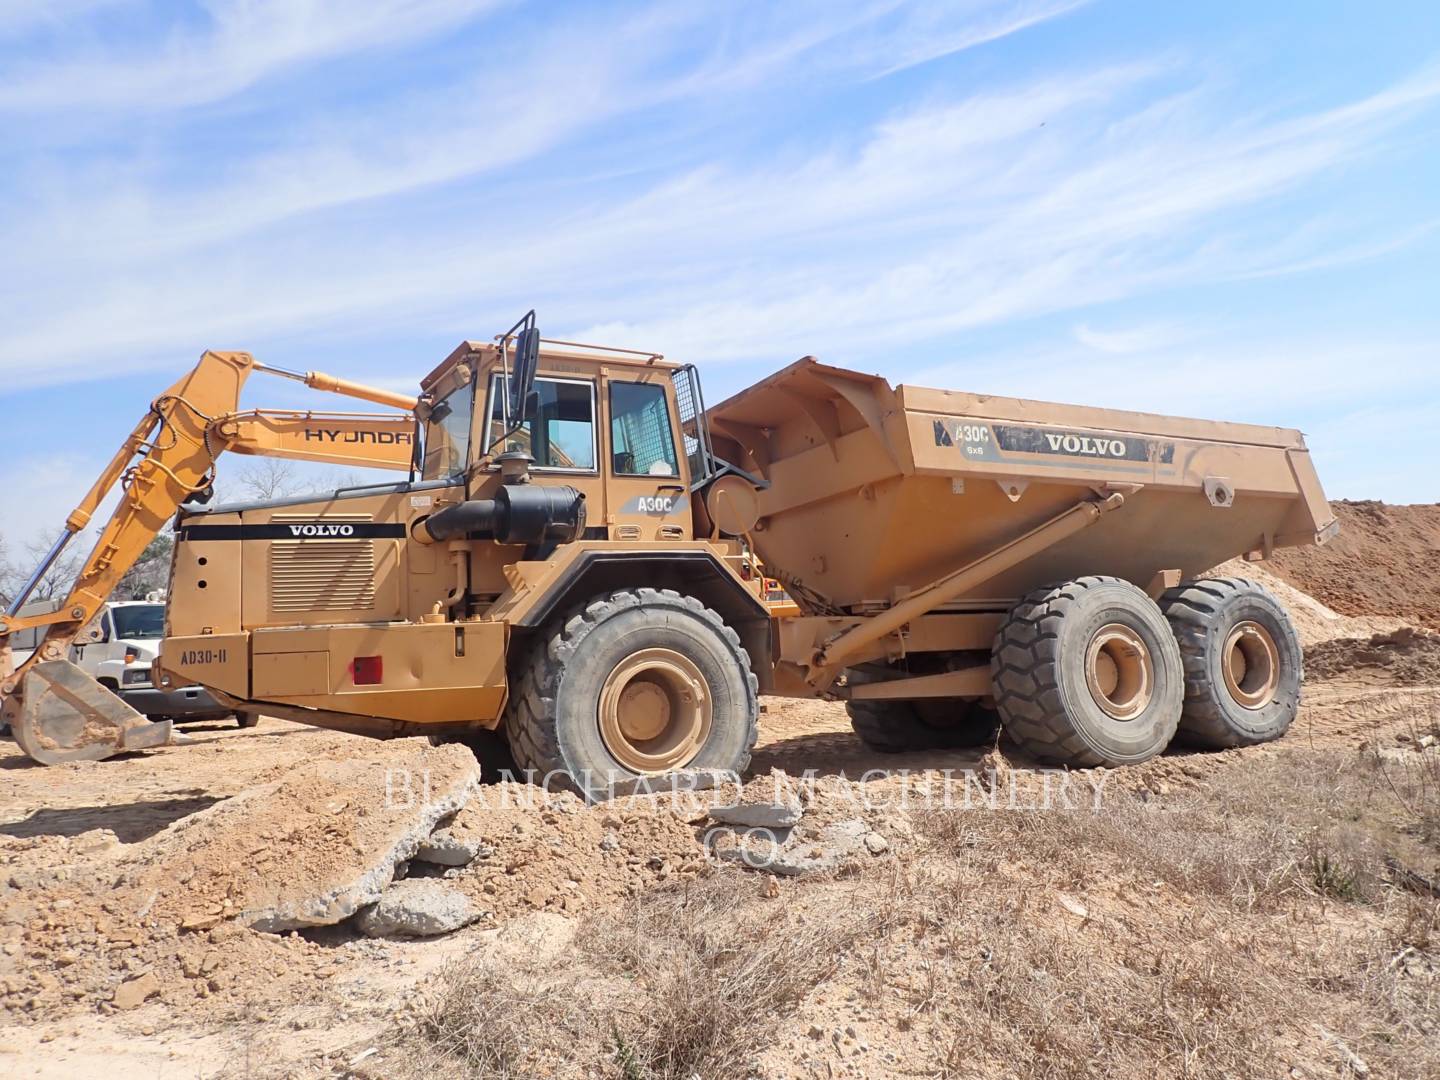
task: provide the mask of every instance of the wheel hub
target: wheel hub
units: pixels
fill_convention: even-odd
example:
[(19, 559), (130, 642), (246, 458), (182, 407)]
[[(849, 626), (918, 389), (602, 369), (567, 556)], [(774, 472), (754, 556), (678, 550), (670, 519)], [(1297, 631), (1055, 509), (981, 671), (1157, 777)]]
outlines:
[(1272, 699), (1279, 682), (1280, 666), (1278, 649), (1271, 634), (1258, 623), (1248, 620), (1236, 624), (1227, 637), (1222, 655), (1222, 673), (1226, 687), (1233, 699), (1244, 708), (1255, 710), (1265, 707)]
[(707, 683), (698, 667), (687, 657), (674, 650), (653, 647), (632, 654), (614, 668), (602, 688), (598, 705), (600, 734), (609, 752), (624, 768), (643, 775), (661, 773), (682, 767), (694, 758), (709, 736), (714, 707)]
[(1111, 623), (1099, 628), (1092, 637), (1087, 649), (1085, 668), (1087, 685), (1095, 702), (1111, 718), (1123, 721), (1132, 720), (1144, 712), (1151, 700), (1154, 686), (1153, 660), (1148, 647), (1138, 633), (1130, 627), (1119, 623)]

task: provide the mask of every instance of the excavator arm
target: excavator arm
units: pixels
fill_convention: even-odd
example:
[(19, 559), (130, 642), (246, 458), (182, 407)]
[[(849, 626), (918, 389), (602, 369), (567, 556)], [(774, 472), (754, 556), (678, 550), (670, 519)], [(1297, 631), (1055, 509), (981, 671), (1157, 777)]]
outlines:
[[(410, 469), (417, 452), (417, 397), (357, 384), (318, 372), (299, 373), (258, 364), (248, 353), (207, 351), (192, 370), (158, 396), (65, 523), (62, 534), (0, 620), (0, 718), (9, 724), (24, 751), (41, 763), (100, 759), (122, 751), (164, 744), (169, 738), (169, 724), (151, 724), (67, 660), (69, 649), (150, 543), (185, 501), (211, 488), (216, 460), (225, 451), (364, 467)], [(264, 411), (236, 412), (242, 387), (254, 370), (294, 379), (310, 387), (406, 411), (383, 414)], [(99, 507), (117, 484), (122, 488), (118, 503), (66, 597), (52, 613), (19, 615), (31, 593), (70, 542), (88, 526)], [(32, 627), (45, 627), (34, 654), (16, 668), (12, 661), (11, 634)]]

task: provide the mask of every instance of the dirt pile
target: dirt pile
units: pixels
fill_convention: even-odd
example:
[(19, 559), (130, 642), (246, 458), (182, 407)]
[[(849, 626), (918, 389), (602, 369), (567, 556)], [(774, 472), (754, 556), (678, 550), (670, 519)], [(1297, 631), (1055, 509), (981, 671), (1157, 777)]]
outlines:
[(156, 919), (175, 922), (185, 930), (207, 930), (228, 917), (261, 930), (275, 931), (336, 923), (378, 898), (396, 863), (410, 856), (440, 820), (454, 814), (477, 785), (478, 767), (472, 755), (461, 746), (432, 747), (416, 741), (392, 746), (358, 745), (356, 754), (343, 760), (321, 760), (299, 769), (284, 767), (260, 776), (250, 790), (184, 820), (158, 836), (125, 870), (124, 883)]
[(1327, 606), (1275, 573), (1270, 563), (1249, 563), (1235, 558), (1215, 568), (1207, 576), (1245, 578), (1257, 582), (1269, 591), (1283, 604), (1290, 616), (1303, 646), (1308, 648), (1318, 643), (1338, 638), (1358, 639), (1403, 628), (1408, 625), (1407, 620), (1385, 615), (1344, 615)]
[[(686, 801), (672, 804), (655, 796), (620, 799), (602, 806), (588, 806), (571, 793), (545, 791), (524, 783), (507, 781), (482, 787), (448, 827), (449, 836), (478, 845), (479, 856), (467, 866), (442, 872), (484, 912), (479, 924), (492, 926), (527, 911), (551, 911), (573, 914), (609, 900), (639, 892), (654, 883), (696, 876), (707, 866), (694, 823), (705, 815)], [(411, 873), (425, 872), (419, 864), (412, 864)]]
[(178, 1005), (222, 993), (239, 978), (256, 998), (322, 976), (331, 965), (309, 940), (259, 933), (248, 928), (259, 923), (274, 928), (335, 922), (377, 898), (393, 873), (394, 862), (412, 852), (440, 818), (454, 813), (476, 770), (474, 758), (461, 746), (435, 748), (411, 740), (387, 745), (358, 744), (350, 755), (272, 766), (243, 793), (185, 818), (141, 843), (123, 845), (106, 829), (72, 836), (39, 835), (10, 841), (0, 858), (0, 1005), (35, 1016), (73, 1002), (104, 1010), (133, 1008), (152, 998)]
[(1431, 685), (1440, 683), (1440, 633), (1408, 627), (1389, 633), (1379, 634), (1363, 639), (1338, 638), (1323, 642), (1305, 650), (1306, 677), (1310, 679), (1330, 679), (1340, 677), (1369, 675), (1375, 682), (1406, 686)]
[(1440, 630), (1440, 504), (1391, 505), (1372, 501), (1338, 501), (1331, 504), (1340, 523), (1340, 534), (1322, 547), (1282, 548), (1265, 564), (1271, 571), (1341, 614), (1357, 616), (1382, 615), (1394, 616)]

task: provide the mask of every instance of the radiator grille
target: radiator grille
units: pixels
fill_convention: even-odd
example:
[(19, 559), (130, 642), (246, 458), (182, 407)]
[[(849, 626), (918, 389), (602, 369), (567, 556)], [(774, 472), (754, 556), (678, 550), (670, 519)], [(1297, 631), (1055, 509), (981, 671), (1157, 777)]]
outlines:
[[(299, 613), (315, 611), (373, 611), (375, 603), (375, 539), (309, 539), (272, 541), (270, 545), (270, 606), (273, 613)], [(275, 515), (270, 519), (277, 524), (293, 521), (336, 523), (370, 522), (371, 514), (326, 515), (318, 519), (312, 515)]]

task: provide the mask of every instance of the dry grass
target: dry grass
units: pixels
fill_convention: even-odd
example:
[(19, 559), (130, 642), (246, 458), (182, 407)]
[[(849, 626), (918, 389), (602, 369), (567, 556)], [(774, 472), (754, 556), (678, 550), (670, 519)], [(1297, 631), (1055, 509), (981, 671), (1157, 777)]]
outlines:
[[(1201, 788), (1158, 800), (1115, 797), (1099, 812), (1006, 815), (936, 812), (919, 821), (934, 848), (958, 858), (968, 901), (951, 916), (970, 927), (952, 947), (978, 949), (987, 957), (982, 976), (971, 971), (953, 1008), (970, 1018), (938, 1056), (938, 1072), (963, 1076), (957, 1064), (1005, 1047), (996, 1065), (1026, 1055), (1020, 1076), (1072, 1077), (1113, 1074), (1141, 1065), (1158, 1073), (1192, 1076), (1270, 1073), (1259, 1060), (1343, 1072), (1351, 1050), (1394, 1076), (1440, 1076), (1440, 903), (1422, 887), (1397, 879), (1397, 865), (1433, 882), (1440, 867), (1435, 820), (1440, 807), (1440, 778), (1434, 755), (1280, 750), (1240, 761)], [(1061, 889), (1087, 898), (1089, 919), (1024, 910), (1026, 888), (1053, 896)], [(1018, 862), (1026, 868), (1020, 881), (996, 884), (997, 873)], [(916, 913), (917, 926), (933, 924), (933, 913)]]
[[(478, 960), (449, 972), (439, 997), (399, 1042), (416, 1071), (480, 1076), (599, 1075), (635, 1079), (788, 1074), (831, 1076), (839, 1055), (871, 1053), (853, 1062), (863, 1076), (892, 1071), (936, 1077), (1004, 1076), (1050, 1080), (1162, 1076), (1354, 1075), (1360, 1058), (1377, 1074), (1420, 1078), (1440, 1074), (1440, 900), (1397, 883), (1395, 864), (1425, 877), (1440, 871), (1440, 773), (1426, 758), (1281, 749), (1240, 759), (1197, 788), (1146, 801), (1117, 796), (1098, 812), (939, 811), (915, 816), (919, 845), (900, 859), (878, 861), (858, 877), (786, 884), (779, 900), (765, 898), (760, 877), (729, 870), (682, 889), (652, 895), (585, 922), (562, 959), (531, 965)], [(864, 1025), (874, 1048), (808, 1038), (806, 1027), (845, 1025), (844, 1013)]]
[(630, 1075), (659, 1078), (740, 1075), (777, 1020), (791, 1012), (812, 988), (832, 976), (839, 956), (870, 925), (870, 914), (833, 904), (798, 919), (757, 900), (757, 881), (733, 870), (681, 891), (663, 894), (625, 909), (618, 917), (593, 922), (579, 940), (582, 950), (619, 970), (639, 992), (639, 1000), (616, 1021), (613, 1033)]
[(583, 925), (566, 957), (557, 964), (500, 966), (482, 959), (448, 971), (441, 992), (407, 1039), (421, 1073), (437, 1068), (490, 1078), (550, 1075), (569, 1069), (588, 1076), (598, 1071), (630, 1080), (742, 1076), (775, 1027), (816, 985), (831, 976), (838, 953), (865, 930), (870, 915), (830, 905), (797, 918), (758, 898), (759, 879), (738, 870), (727, 870), (678, 889), (654, 893)]

